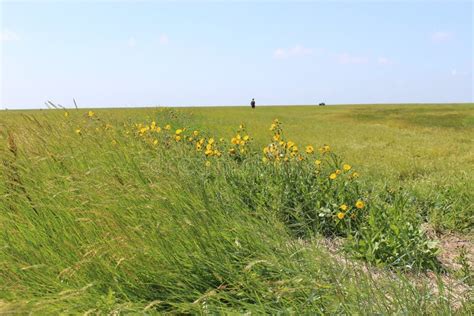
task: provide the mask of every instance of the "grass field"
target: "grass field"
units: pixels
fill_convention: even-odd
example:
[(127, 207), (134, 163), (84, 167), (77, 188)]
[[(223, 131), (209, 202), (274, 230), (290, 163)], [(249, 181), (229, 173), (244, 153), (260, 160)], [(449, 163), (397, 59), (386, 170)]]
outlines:
[[(0, 215), (0, 313), (72, 314), (81, 313), (212, 313), (375, 314), (468, 314), (472, 312), (472, 257), (474, 137), (474, 104), (450, 105), (409, 105), (260, 107), (256, 109), (237, 107), (160, 109), (69, 109), (0, 112)], [(451, 239), (464, 247), (452, 247)]]

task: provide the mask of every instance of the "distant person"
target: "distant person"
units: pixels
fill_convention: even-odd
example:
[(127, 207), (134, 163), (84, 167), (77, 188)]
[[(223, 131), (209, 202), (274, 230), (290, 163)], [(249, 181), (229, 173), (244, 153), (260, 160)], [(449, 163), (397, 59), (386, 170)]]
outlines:
[(252, 108), (253, 109), (254, 109), (256, 104), (254, 99), (253, 97), (250, 104)]

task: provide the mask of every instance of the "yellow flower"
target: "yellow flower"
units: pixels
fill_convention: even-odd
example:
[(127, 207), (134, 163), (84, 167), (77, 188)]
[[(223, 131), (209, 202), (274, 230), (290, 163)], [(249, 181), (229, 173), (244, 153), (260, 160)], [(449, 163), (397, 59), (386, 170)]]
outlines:
[(193, 136), (195, 136), (195, 137), (199, 135), (199, 131), (195, 130), (194, 132), (193, 130)]
[(206, 167), (210, 167), (211, 166), (211, 162), (210, 161), (206, 161), (205, 165)]
[(94, 116), (96, 114), (92, 111), (88, 111), (88, 117), (90, 117), (90, 118)]
[(206, 150), (212, 150), (212, 144), (207, 144), (206, 146)]
[(206, 149), (205, 154), (207, 156), (212, 156), (214, 152), (212, 151), (214, 150)]
[(296, 144), (294, 142), (290, 141), (288, 141), (287, 144), (287, 148), (290, 148), (294, 146)]
[(330, 151), (330, 147), (328, 145), (324, 145), (324, 146), (319, 148), (319, 151), (324, 154), (325, 153), (326, 153)]
[(276, 128), (276, 124), (274, 123), (272, 123), (269, 130), (272, 131)]
[(281, 136), (279, 135), (281, 134), (275, 134), (273, 137), (273, 141), (279, 141)]
[(339, 169), (338, 169), (334, 172), (338, 175), (340, 175), (342, 171)]
[(188, 141), (191, 142), (193, 141), (193, 137), (188, 137)]
[(339, 208), (343, 211), (345, 211), (343, 212), (347, 211), (348, 207), (346, 204), (342, 204)]
[(196, 149), (197, 151), (201, 151), (202, 147), (203, 146), (199, 143), (196, 143)]
[(315, 151), (314, 150), (313, 146), (309, 145), (307, 146), (306, 147), (306, 152), (307, 154), (311, 154)]
[(299, 151), (298, 150), (298, 148), (296, 145), (292, 147), (292, 151), (295, 152)]
[(321, 164), (321, 160), (315, 160), (315, 164), (316, 166), (320, 166)]
[(163, 128), (166, 130), (170, 130), (171, 128), (171, 126), (172, 125), (168, 124)]
[(80, 129), (76, 129), (75, 131), (78, 135), (79, 133), (80, 135), (81, 131)]
[(69, 113), (68, 112), (64, 112), (64, 116), (67, 117), (68, 117)]
[(208, 144), (212, 144), (211, 145), (215, 142), (214, 138), (210, 138), (208, 141)]
[(159, 133), (161, 132), (161, 127), (156, 127), (155, 130), (158, 134)]
[(244, 124), (240, 124), (239, 127), (239, 129), (244, 129)]
[(249, 136), (247, 135), (246, 134), (243, 138), (244, 141), (248, 141), (249, 140)]
[(345, 214), (341, 212), (339, 212), (338, 211), (337, 216), (341, 221), (345, 216)]
[(175, 133), (176, 135), (180, 135), (183, 131), (182, 129), (177, 129)]
[(335, 173), (331, 173), (329, 177), (332, 181), (333, 180), (337, 178), (337, 174)]
[(359, 173), (355, 172), (352, 174), (353, 179), (354, 178), (358, 178), (359, 177)]
[(362, 200), (357, 200), (355, 204), (356, 208), (360, 209), (364, 208), (365, 204)]
[(345, 171), (349, 171), (351, 168), (352, 167), (348, 164), (344, 164), (343, 166), (343, 170)]
[(236, 152), (235, 148), (230, 148), (229, 150), (229, 154), (234, 155)]
[(213, 154), (218, 157), (221, 157), (221, 152), (217, 150), (214, 150)]
[(175, 139), (178, 143), (181, 139), (181, 136), (177, 135), (176, 137), (175, 135)]
[(112, 144), (115, 145), (117, 144), (117, 142), (114, 138), (114, 140), (112, 140)]
[(156, 146), (158, 144), (158, 140), (155, 139), (153, 142), (154, 145)]
[(219, 140), (220, 142), (224, 142), (226, 140), (224, 138), (220, 138)]

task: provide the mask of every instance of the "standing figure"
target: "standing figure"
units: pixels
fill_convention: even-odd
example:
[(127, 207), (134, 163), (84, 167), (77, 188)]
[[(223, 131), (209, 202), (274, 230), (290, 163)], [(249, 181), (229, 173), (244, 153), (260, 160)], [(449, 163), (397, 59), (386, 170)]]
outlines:
[(253, 110), (255, 107), (255, 101), (253, 97), (252, 100), (250, 104)]

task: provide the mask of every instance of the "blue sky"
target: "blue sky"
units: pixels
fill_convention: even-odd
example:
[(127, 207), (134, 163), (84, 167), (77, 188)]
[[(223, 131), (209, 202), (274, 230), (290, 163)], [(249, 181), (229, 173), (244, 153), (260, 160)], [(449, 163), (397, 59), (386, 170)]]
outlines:
[(31, 1), (27, 2), (1, 2), (1, 108), (40, 108), (47, 99), (71, 107), (73, 96), (83, 107), (177, 105), (246, 105), (253, 96), (258, 104), (371, 103), (439, 102), (473, 102), (473, 6), (471, 1), (461, 2), (402, 1), (396, 2), (235, 2), (230, 3), (216, 2), (88, 1), (68, 2)]

